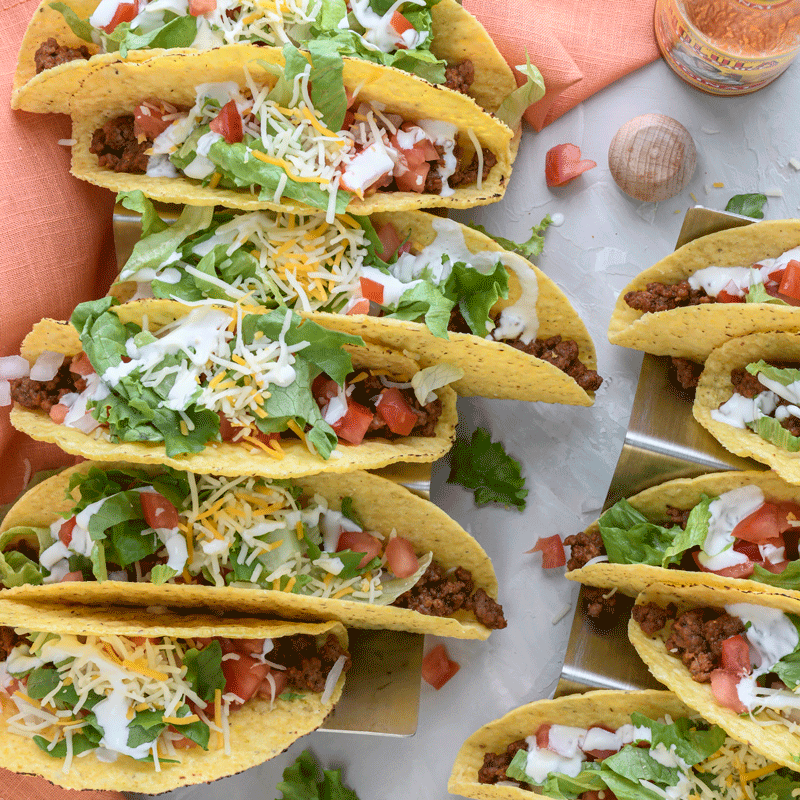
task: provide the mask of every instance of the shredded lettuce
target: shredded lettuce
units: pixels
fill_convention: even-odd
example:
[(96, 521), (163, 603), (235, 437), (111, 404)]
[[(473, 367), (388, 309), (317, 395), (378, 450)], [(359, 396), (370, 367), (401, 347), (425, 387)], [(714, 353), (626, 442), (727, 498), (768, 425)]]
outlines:
[(322, 780), (319, 776), (320, 769), (310, 750), (304, 750), (295, 762), (283, 771), (283, 780), (277, 785), (276, 790), (281, 792), (281, 797), (277, 800), (359, 800), (358, 796), (350, 789), (342, 784), (341, 769), (335, 770), (328, 770), (322, 769)]
[(491, 238), (505, 249), (517, 252), (529, 259), (541, 254), (544, 247), (544, 235), (546, 230), (552, 223), (552, 219), (548, 213), (541, 221), (538, 225), (534, 225), (531, 230), (532, 235), (526, 242), (518, 242), (490, 233), (484, 226), (473, 223), (468, 224), (470, 227)]
[(525, 76), (526, 82), (508, 95), (502, 102), (495, 115), (514, 130), (520, 125), (522, 117), (529, 106), (542, 98), (545, 93), (544, 79), (539, 69), (531, 64), (529, 55), (526, 50), (526, 64), (516, 66), (517, 71)]
[(767, 201), (766, 195), (759, 193), (752, 193), (750, 194), (742, 194), (731, 197), (726, 206), (725, 211), (731, 212), (756, 219), (761, 219), (764, 217), (763, 208)]

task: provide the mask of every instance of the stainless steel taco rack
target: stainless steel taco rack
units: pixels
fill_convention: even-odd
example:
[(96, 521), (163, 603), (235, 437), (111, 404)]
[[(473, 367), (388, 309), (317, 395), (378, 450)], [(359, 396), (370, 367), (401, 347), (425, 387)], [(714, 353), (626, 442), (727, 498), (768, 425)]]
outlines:
[[(688, 478), (715, 471), (765, 469), (763, 464), (728, 453), (692, 416), (692, 398), (674, 379), (669, 358), (645, 354), (643, 360), (632, 411), (622, 450), (604, 504), (604, 510), (623, 498), (672, 479)], [(633, 599), (621, 598), (617, 601), (618, 611), (610, 625), (603, 627), (588, 617), (581, 592), (575, 614), (556, 696), (598, 688), (630, 690), (662, 687), (654, 680), (628, 640), (627, 623)], [(687, 211), (676, 248), (707, 234), (752, 223), (749, 218), (696, 207)]]

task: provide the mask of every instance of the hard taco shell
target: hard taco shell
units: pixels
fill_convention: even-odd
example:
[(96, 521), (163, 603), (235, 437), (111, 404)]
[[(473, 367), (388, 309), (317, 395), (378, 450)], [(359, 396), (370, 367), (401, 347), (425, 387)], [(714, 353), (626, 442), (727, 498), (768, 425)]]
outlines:
[(800, 310), (793, 306), (762, 303), (711, 303), (645, 314), (628, 306), (624, 299), (628, 292), (644, 289), (651, 282), (674, 284), (681, 282), (700, 269), (711, 266), (737, 266), (748, 267), (762, 259), (775, 257), (800, 244), (800, 220), (788, 219), (761, 222), (707, 235), (684, 245), (639, 275), (624, 288), (619, 296), (610, 320), (608, 338), (611, 343), (659, 355), (680, 356), (703, 363), (714, 348), (733, 338), (752, 333), (779, 330), (800, 331)]
[[(159, 605), (209, 608), (306, 620), (338, 620), (349, 627), (400, 630), (459, 638), (486, 639), (491, 631), (476, 620), (474, 613), (462, 609), (449, 617), (427, 616), (409, 609), (375, 605), (341, 599), (311, 597), (282, 591), (191, 585), (135, 583), (107, 581), (57, 583), (38, 586), (25, 585), (1, 591), (4, 598), (63, 604), (91, 601), (99, 606), (109, 604), (146, 606)], [(418, 554), (433, 552), (435, 561), (446, 570), (461, 566), (470, 571), (476, 589), (483, 588), (492, 599), (497, 599), (498, 585), (490, 559), (475, 539), (439, 508), (392, 481), (364, 472), (357, 471), (344, 474), (327, 474), (298, 478), (294, 482), (302, 487), (306, 496), (319, 494), (325, 497), (332, 508), (339, 509), (343, 497), (353, 497), (353, 508), (367, 531), (376, 531), (387, 537), (393, 531), (410, 541)], [(83, 462), (35, 486), (14, 504), (0, 526), (0, 541), (6, 531), (19, 526), (43, 527), (68, 514), (75, 502), (64, 497), (72, 474), (86, 474), (92, 466), (111, 468), (125, 465)]]
[(753, 458), (768, 465), (782, 478), (789, 483), (800, 484), (800, 452), (789, 452), (765, 440), (749, 429), (741, 429), (713, 419), (711, 413), (735, 393), (730, 380), (731, 371), (762, 359), (771, 362), (800, 362), (800, 333), (757, 333), (729, 341), (712, 352), (707, 361), (697, 387), (693, 409), (694, 418), (713, 435), (726, 449), (737, 455)]
[[(325, 460), (311, 454), (301, 440), (282, 440), (281, 445), (286, 455), (280, 461), (263, 452), (250, 453), (248, 448), (229, 442), (212, 442), (202, 452), (167, 458), (163, 444), (135, 442), (112, 442), (105, 438), (94, 438), (78, 430), (54, 423), (46, 413), (16, 405), (11, 414), (11, 425), (38, 440), (57, 443), (64, 451), (95, 460), (119, 460), (142, 464), (162, 464), (194, 472), (236, 476), (246, 474), (275, 478), (287, 478), (324, 472), (346, 472), (355, 469), (376, 469), (398, 461), (431, 462), (448, 452), (455, 437), (456, 396), (448, 386), (436, 391), (444, 406), (433, 437), (408, 436), (395, 440), (367, 440), (356, 446), (338, 445), (342, 457)], [(73, 356), (82, 350), (79, 337), (71, 323), (46, 319), (35, 325), (22, 344), (21, 355), (33, 363), (45, 349)], [(190, 308), (170, 300), (146, 300), (112, 308), (123, 321), (139, 321), (146, 315), (152, 328), (160, 327), (188, 313)], [(369, 345), (351, 349), (354, 367), (382, 369), (399, 378), (407, 377), (417, 371), (414, 362), (405, 356), (385, 348)]]
[[(152, 765), (122, 755), (113, 763), (100, 762), (93, 755), (74, 759), (68, 775), (61, 771), (62, 761), (46, 754), (31, 739), (5, 731), (5, 722), (10, 715), (9, 703), (2, 702), (0, 758), (4, 767), (13, 771), (40, 775), (55, 784), (74, 789), (135, 790), (146, 794), (158, 794), (182, 786), (208, 782), (243, 771), (278, 755), (297, 739), (319, 727), (340, 698), (345, 678), (342, 674), (329, 701), (323, 704), (319, 694), (308, 694), (293, 700), (276, 700), (272, 709), (269, 700), (256, 697), (230, 715), (231, 755), (226, 755), (223, 749), (205, 751), (199, 748), (181, 750), (181, 764), (162, 763), (160, 773)], [(1, 600), (0, 605), (0, 625), (67, 634), (193, 637), (224, 636), (230, 638), (271, 638), (306, 633), (323, 639), (332, 632), (343, 645), (347, 645), (347, 631), (336, 622), (313, 625), (244, 618), (223, 620), (217, 617), (148, 612), (146, 624), (141, 610), (121, 609), (113, 610), (75, 606), (56, 610), (37, 605)]]

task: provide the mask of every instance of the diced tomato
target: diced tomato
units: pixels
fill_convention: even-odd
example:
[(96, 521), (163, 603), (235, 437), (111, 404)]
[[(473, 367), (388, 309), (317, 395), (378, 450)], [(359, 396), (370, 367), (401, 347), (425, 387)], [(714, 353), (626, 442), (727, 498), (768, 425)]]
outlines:
[(134, 111), (134, 134), (137, 136), (144, 136), (150, 139), (154, 139), (170, 126), (171, 121), (163, 119), (163, 112), (159, 110), (160, 106), (158, 100), (142, 102)]
[(389, 568), (396, 577), (403, 578), (409, 577), (419, 570), (419, 561), (414, 551), (412, 544), (406, 539), (400, 536), (396, 536), (387, 543), (385, 551)]
[(356, 301), (346, 313), (346, 315), (368, 314), (370, 309), (370, 302), (365, 298), (361, 298)]
[(227, 417), (220, 415), (220, 437), (222, 441), (232, 441), (239, 429), (239, 428), (233, 426)]
[(725, 639), (721, 644), (721, 659), (722, 669), (731, 674), (737, 676), (741, 676), (750, 674), (752, 667), (750, 657), (749, 644), (743, 635), (737, 635)]
[(176, 528), (180, 519), (177, 510), (173, 504), (159, 493), (153, 492), (140, 492), (140, 501), (145, 520), (148, 525), (153, 528)]
[(438, 162), (439, 156), (433, 143), (419, 127), (409, 123), (404, 123), (400, 130), (407, 134), (412, 134), (418, 130), (420, 138), (409, 147), (403, 147), (400, 142), (413, 137), (395, 133), (390, 138), (390, 145), (400, 153), (402, 157), (393, 172), (398, 188), (402, 191), (422, 192), (430, 167), (430, 162)]
[(763, 503), (760, 507), (738, 523), (734, 528), (732, 533), (734, 537), (740, 539), (758, 544), (777, 537), (784, 528), (782, 526), (786, 519), (781, 519), (780, 509), (775, 504), (769, 503)]
[(381, 304), (383, 303), (384, 291), (383, 284), (361, 276), (360, 280), (361, 290), (363, 297), (371, 301)]
[(235, 639), (230, 642), (237, 652), (245, 654), (253, 654), (262, 652), (264, 644), (264, 639)]
[(339, 388), (336, 382), (325, 374), (323, 373), (316, 377), (312, 383), (312, 393), (319, 406), (323, 406), (339, 393)]
[(228, 144), (238, 143), (243, 140), (243, 132), (242, 119), (234, 100), (231, 100), (223, 106), (219, 113), (210, 123), (210, 130), (223, 136), (225, 140)]
[(552, 726), (553, 725), (545, 723), (540, 725), (536, 732), (536, 744), (538, 749), (549, 749), (549, 733)]
[(376, 248), (376, 255), (384, 261), (389, 261), (395, 254), (402, 243), (401, 238), (396, 228), (390, 221), (378, 228), (376, 232), (381, 245), (381, 249)]
[(394, 178), (399, 191), (422, 193), (430, 170), (430, 164), (427, 162), (421, 162), (418, 166), (410, 167), (404, 171), (395, 170)]
[(72, 518), (64, 522), (59, 529), (59, 539), (67, 548), (71, 542), (73, 530), (76, 524), (76, 517), (72, 517)]
[(225, 693), (231, 692), (245, 702), (255, 694), (264, 680), (269, 669), (268, 665), (260, 662), (248, 655), (240, 654), (238, 659), (227, 659), (222, 661), (222, 669), (225, 679)]
[(776, 563), (765, 561), (759, 563), (759, 566), (774, 574), (779, 574), (783, 572), (789, 564), (789, 560), (783, 560)]
[(581, 794), (581, 800), (606, 800), (617, 800), (617, 796), (609, 789), (602, 790), (587, 790)]
[(756, 562), (760, 561), (761, 557), (759, 546), (754, 543), (741, 540), (736, 540), (732, 548), (736, 551), (744, 554), (751, 560)]
[(441, 688), (459, 671), (460, 665), (450, 659), (444, 644), (438, 644), (424, 656), (422, 663), (421, 671), (423, 679), (437, 690)]
[(589, 160), (581, 160), (581, 152), (579, 147), (573, 144), (567, 143), (554, 146), (547, 152), (545, 162), (545, 171), (547, 186), (552, 187), (564, 185), (586, 171), (597, 166), (596, 162)]
[(375, 415), (370, 410), (356, 402), (348, 398), (348, 406), (346, 414), (331, 426), (339, 438), (354, 445), (360, 444), (364, 437)]
[(800, 261), (796, 260), (790, 260), (783, 272), (780, 282), (778, 291), (782, 295), (792, 298), (796, 300), (800, 300)]
[(739, 714), (747, 712), (746, 708), (739, 698), (737, 687), (738, 682), (740, 678), (722, 669), (717, 669), (712, 672), (710, 676), (712, 693), (717, 702), (724, 707), (730, 709)]
[(72, 572), (68, 572), (59, 582), (76, 582), (85, 581), (82, 572), (78, 571), (74, 571)]
[(117, 26), (123, 22), (130, 22), (138, 15), (138, 6), (136, 2), (126, 3), (124, 2), (119, 4), (111, 20), (106, 26), (101, 27), (107, 33), (111, 33)]
[(216, 0), (189, 0), (188, 8), (191, 15), (196, 17), (210, 13), (216, 9)]
[(353, 105), (355, 101), (355, 96), (350, 90), (345, 87), (347, 109), (350, 109)]
[(724, 288), (720, 291), (716, 297), (717, 302), (724, 303), (741, 303), (745, 302), (745, 296), (738, 294), (739, 290), (734, 281), (729, 281)]
[(754, 563), (749, 559), (745, 562), (717, 570), (711, 570), (701, 564), (698, 557), (698, 552), (693, 552), (692, 556), (699, 570), (705, 572), (710, 572), (724, 577), (737, 578), (747, 578), (753, 573), (754, 567)]
[(79, 355), (75, 356), (69, 366), (70, 371), (81, 376), (85, 376), (94, 373), (95, 371), (86, 353), (83, 350)]
[(251, 430), (251, 434), (248, 434), (253, 438), (269, 446), (272, 442), (281, 438), (280, 433), (276, 432), (265, 433), (256, 428)]
[(64, 421), (69, 411), (69, 407), (61, 403), (59, 403), (52, 406), (49, 412), (50, 419), (57, 424), (63, 424)]
[(359, 564), (359, 569), (363, 568), (375, 557), (380, 555), (383, 549), (383, 542), (365, 531), (341, 531), (337, 544), (336, 551), (350, 550), (355, 553), (365, 553)]
[[(177, 749), (189, 749), (200, 746), (197, 743), (182, 734), (180, 739), (175, 739), (171, 740), (172, 746)], [(174, 726), (170, 725), (167, 729), (174, 733), (180, 733), (180, 730)]]
[(407, 18), (396, 9), (393, 13), (391, 20), (390, 25), (398, 34), (402, 34), (408, 30), (413, 29), (413, 26)]
[(273, 689), (268, 677), (265, 678), (258, 690), (258, 696), (271, 700), (283, 693), (288, 685), (288, 678), (285, 671), (270, 669), (268, 674), (272, 679), (274, 683), (274, 698), (273, 697)]
[(409, 436), (418, 421), (418, 417), (399, 389), (394, 387), (381, 390), (379, 402), (377, 404), (377, 413), (387, 424), (389, 428), (393, 433), (403, 436)]
[(548, 569), (560, 567), (566, 565), (566, 556), (564, 547), (561, 538), (557, 533), (549, 537), (541, 537), (530, 551), (526, 551), (529, 553), (542, 551), (542, 564), (543, 568)]

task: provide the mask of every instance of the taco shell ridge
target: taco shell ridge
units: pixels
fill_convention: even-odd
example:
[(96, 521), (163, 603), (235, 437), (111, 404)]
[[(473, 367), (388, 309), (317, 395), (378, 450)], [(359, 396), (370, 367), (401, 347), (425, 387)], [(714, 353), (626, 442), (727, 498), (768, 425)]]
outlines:
[[(245, 87), (245, 65), (255, 82), (275, 83), (275, 78), (260, 62), (283, 65), (282, 52), (275, 48), (233, 45), (206, 52), (184, 52), (150, 58), (141, 62), (119, 62), (102, 66), (86, 74), (72, 108), (73, 126), (72, 175), (116, 192), (140, 189), (150, 198), (162, 202), (203, 206), (220, 205), (247, 210), (269, 208), (281, 211), (308, 212), (310, 206), (285, 198), (280, 202), (260, 199), (246, 189), (236, 190), (205, 187), (199, 182), (185, 177), (171, 178), (119, 173), (98, 165), (98, 157), (89, 152), (93, 133), (111, 118), (131, 113), (144, 98), (155, 98), (191, 108), (195, 101), (194, 75), (203, 75), (203, 82), (235, 81)], [(465, 155), (475, 151), (466, 130), (470, 127), (482, 147), (488, 148), (498, 159), (479, 189), (477, 184), (457, 188), (449, 197), (411, 192), (378, 192), (362, 200), (352, 198), (346, 212), (364, 215), (380, 211), (435, 207), (465, 208), (495, 202), (503, 196), (511, 173), (513, 131), (501, 121), (480, 109), (472, 98), (429, 83), (395, 69), (353, 59), (344, 58), (344, 85), (352, 91), (361, 86), (358, 97), (363, 101), (384, 103), (387, 113), (396, 113), (411, 122), (432, 117), (456, 125)]]
[[(281, 591), (202, 585), (153, 584), (106, 581), (102, 582), (72, 582), (38, 585), (24, 585), (0, 591), (0, 598), (58, 604), (78, 604), (87, 602), (87, 595), (97, 605), (200, 607), (305, 620), (336, 620), (350, 627), (400, 630), (459, 638), (486, 639), (490, 632), (471, 612), (460, 610), (450, 617), (427, 616), (412, 610), (330, 598), (313, 597)], [(390, 480), (362, 471), (340, 474), (328, 473), (294, 479), (306, 496), (323, 495), (331, 507), (339, 510), (343, 497), (353, 497), (353, 510), (363, 522), (365, 530), (376, 531), (387, 537), (393, 531), (410, 541), (418, 554), (433, 552), (435, 561), (447, 570), (461, 566), (470, 571), (476, 588), (482, 588), (493, 600), (498, 598), (498, 584), (491, 561), (479, 543), (441, 509)], [(12, 528), (24, 526), (45, 527), (69, 512), (74, 503), (65, 496), (71, 477), (76, 474), (86, 474), (91, 467), (124, 468), (122, 463), (98, 464), (94, 462), (82, 462), (37, 485), (23, 495), (11, 508), (0, 526), (0, 536)]]
[(668, 714), (673, 717), (690, 715), (695, 713), (670, 692), (655, 690), (635, 691), (598, 690), (585, 693), (563, 696), (553, 700), (539, 700), (517, 708), (482, 727), (466, 740), (456, 758), (448, 785), (448, 792), (477, 800), (528, 800), (533, 797), (548, 797), (513, 785), (479, 784), (477, 777), (487, 752), (504, 752), (509, 744), (535, 734), (540, 725), (555, 722), (563, 725), (587, 728), (601, 723), (613, 728), (629, 723), (631, 713), (637, 711), (651, 718), (658, 718)]
[[(162, 763), (160, 773), (152, 765), (122, 755), (113, 763), (101, 763), (92, 755), (74, 759), (68, 774), (61, 772), (62, 761), (45, 754), (32, 739), (6, 732), (4, 724), (0, 736), (0, 757), (5, 768), (15, 772), (39, 775), (54, 784), (73, 789), (135, 790), (147, 794), (159, 794), (178, 787), (213, 781), (245, 770), (277, 756), (299, 738), (319, 727), (339, 700), (346, 678), (342, 674), (328, 703), (321, 704), (321, 695), (309, 693), (292, 700), (276, 699), (273, 709), (267, 699), (255, 698), (230, 715), (231, 755), (226, 755), (223, 749), (205, 751), (199, 748), (181, 750), (181, 764)], [(346, 630), (336, 622), (309, 626), (296, 623), (273, 622), (257, 619), (224, 620), (217, 617), (180, 617), (174, 614), (148, 615), (153, 624), (142, 624), (140, 612), (124, 609), (109, 610), (83, 606), (55, 610), (33, 604), (17, 603), (3, 599), (0, 603), (0, 624), (61, 633), (133, 636), (167, 635), (177, 637), (226, 636), (230, 638), (264, 638), (306, 633), (319, 637), (333, 632), (344, 646), (348, 643)], [(10, 716), (9, 703), (3, 702), (0, 720), (4, 723)]]
[(655, 355), (684, 357), (699, 362), (704, 362), (713, 349), (733, 338), (753, 333), (781, 330), (786, 331), (800, 331), (800, 312), (796, 307), (763, 303), (713, 303), (684, 307), (666, 311), (644, 313), (628, 306), (624, 299), (628, 292), (645, 289), (650, 282), (676, 284), (703, 268), (710, 266), (749, 266), (765, 258), (773, 258), (800, 244), (800, 219), (785, 219), (760, 222), (707, 235), (686, 244), (635, 277), (620, 293), (611, 317), (608, 332), (609, 341), (613, 344), (647, 352)]
[(734, 392), (730, 379), (731, 370), (762, 359), (774, 362), (800, 362), (800, 333), (777, 332), (773, 333), (757, 333), (731, 340), (713, 351), (707, 361), (697, 387), (693, 409), (694, 418), (705, 428), (728, 450), (734, 454), (752, 458), (769, 466), (782, 478), (789, 483), (800, 484), (800, 453), (793, 453), (778, 447), (762, 438), (749, 429), (739, 429), (712, 418), (711, 412), (729, 399)]
[[(720, 726), (733, 738), (746, 744), (769, 759), (797, 771), (798, 764), (794, 757), (800, 750), (800, 733), (792, 733), (784, 726), (776, 725), (760, 726), (757, 721), (772, 719), (764, 713), (740, 716), (730, 709), (718, 705), (712, 694), (710, 683), (695, 683), (679, 658), (669, 655), (665, 645), (671, 626), (671, 622), (652, 637), (647, 636), (631, 616), (628, 627), (629, 639), (653, 676), (673, 692), (687, 705), (695, 709), (709, 722)], [(677, 605), (679, 613), (687, 608), (706, 607), (720, 608), (731, 603), (747, 603), (771, 607), (787, 613), (800, 614), (800, 599), (768, 596), (751, 589), (740, 590), (727, 587), (714, 588), (710, 587), (675, 585), (662, 590), (651, 589), (638, 596), (637, 605), (649, 602), (656, 602), (662, 605), (672, 601)]]
[[(32, 17), (22, 41), (12, 89), (12, 108), (39, 113), (70, 113), (70, 99), (78, 91), (86, 75), (99, 66), (122, 61), (141, 61), (165, 55), (199, 52), (191, 48), (131, 50), (124, 59), (118, 52), (98, 53), (98, 46), (79, 38), (66, 23), (62, 14), (50, 7), (51, 0), (42, 0)], [(490, 112), (496, 112), (505, 97), (517, 87), (512, 71), (481, 23), (454, 0), (440, 0), (431, 8), (432, 38), (431, 50), (437, 58), (456, 64), (469, 58), (475, 67), (475, 80), (468, 92), (480, 106)], [(52, 36), (60, 44), (72, 47), (85, 45), (93, 56), (90, 61), (78, 60), (65, 63), (37, 75), (34, 57), (39, 45)], [(97, 0), (70, 0), (66, 4), (81, 18), (87, 19), (98, 5)], [(260, 50), (261, 46), (247, 45)]]
[[(232, 476), (251, 474), (270, 478), (287, 478), (326, 472), (345, 472), (357, 469), (376, 469), (398, 461), (431, 462), (447, 453), (454, 441), (457, 418), (455, 392), (446, 386), (436, 391), (443, 404), (442, 413), (436, 424), (433, 437), (408, 436), (391, 441), (385, 439), (365, 441), (355, 447), (340, 443), (337, 449), (342, 455), (325, 461), (310, 453), (302, 441), (290, 439), (280, 441), (286, 456), (279, 460), (264, 452), (251, 453), (240, 445), (228, 442), (212, 442), (200, 453), (167, 457), (163, 444), (139, 442), (112, 442), (103, 435), (97, 438), (53, 422), (47, 413), (15, 405), (10, 414), (12, 426), (37, 440), (56, 443), (65, 451), (91, 460), (108, 461), (120, 460), (143, 464), (165, 464), (177, 469)], [(45, 349), (73, 356), (82, 350), (77, 332), (70, 323), (46, 319), (38, 322), (22, 342), (21, 355), (33, 363)], [(146, 314), (152, 327), (161, 326), (188, 313), (190, 308), (169, 300), (145, 300), (112, 307), (124, 322), (140, 320)], [(384, 369), (394, 376), (403, 377), (417, 372), (414, 361), (387, 348), (368, 345), (350, 349), (355, 367)], [(259, 309), (252, 309), (253, 313), (267, 313)]]

